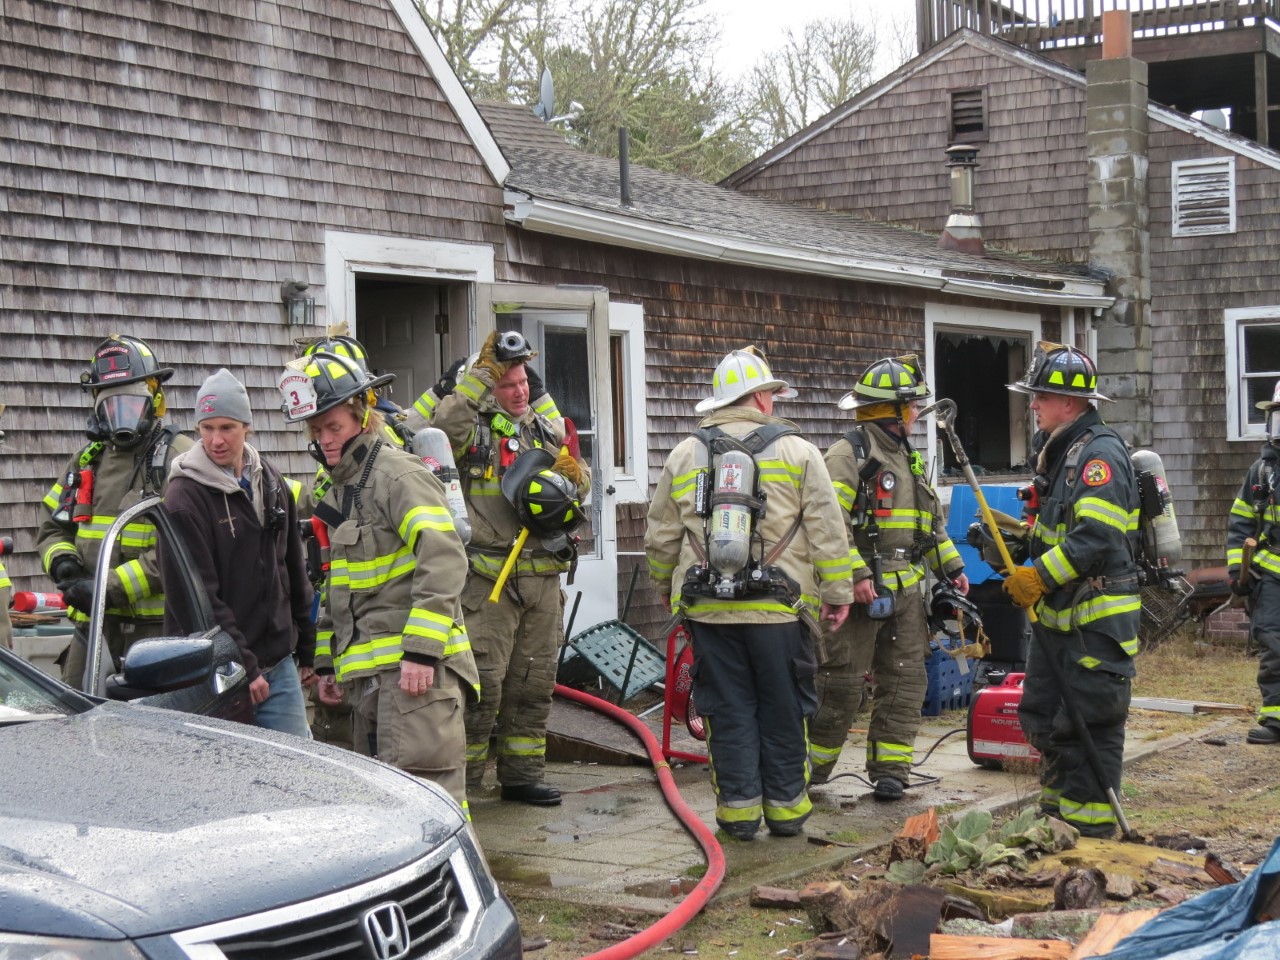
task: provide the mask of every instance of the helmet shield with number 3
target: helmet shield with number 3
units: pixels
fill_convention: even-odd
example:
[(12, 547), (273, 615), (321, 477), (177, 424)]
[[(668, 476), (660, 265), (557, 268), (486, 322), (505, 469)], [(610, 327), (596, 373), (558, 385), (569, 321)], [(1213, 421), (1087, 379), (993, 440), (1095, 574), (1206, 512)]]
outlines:
[[(290, 362), (281, 375), (278, 385), (282, 398), (282, 410), (288, 422), (295, 423), (315, 417), (365, 392), (371, 395), (376, 388), (391, 382), (395, 375), (387, 374), (377, 377), (369, 377), (352, 358), (319, 351)], [(372, 406), (372, 400), (367, 398), (367, 402)]]

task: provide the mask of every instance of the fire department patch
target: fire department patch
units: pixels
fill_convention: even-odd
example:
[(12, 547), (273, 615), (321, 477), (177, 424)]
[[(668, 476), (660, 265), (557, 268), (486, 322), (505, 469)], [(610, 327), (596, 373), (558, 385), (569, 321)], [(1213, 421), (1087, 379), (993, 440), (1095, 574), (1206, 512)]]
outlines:
[(1082, 473), (1084, 484), (1091, 486), (1100, 486), (1109, 482), (1112, 475), (1110, 466), (1106, 462), (1099, 459), (1095, 459), (1088, 462), (1085, 466)]

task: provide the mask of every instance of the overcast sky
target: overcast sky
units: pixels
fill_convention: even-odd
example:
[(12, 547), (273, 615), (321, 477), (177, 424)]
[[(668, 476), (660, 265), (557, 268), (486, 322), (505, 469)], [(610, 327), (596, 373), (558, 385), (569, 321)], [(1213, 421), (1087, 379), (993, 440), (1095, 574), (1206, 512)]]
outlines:
[(721, 18), (723, 40), (716, 60), (723, 76), (738, 79), (747, 71), (761, 54), (781, 46), (786, 29), (798, 32), (810, 21), (852, 15), (861, 22), (877, 16), (884, 17), (909, 15), (914, 18), (915, 0), (706, 0), (707, 11)]

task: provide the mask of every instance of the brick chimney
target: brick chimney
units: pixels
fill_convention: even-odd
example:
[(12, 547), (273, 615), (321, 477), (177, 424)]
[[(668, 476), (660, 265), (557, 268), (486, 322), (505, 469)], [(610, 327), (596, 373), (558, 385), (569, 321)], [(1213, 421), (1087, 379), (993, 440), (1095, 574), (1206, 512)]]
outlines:
[(974, 194), (974, 172), (977, 166), (977, 147), (964, 144), (956, 144), (947, 149), (947, 166), (950, 171), (951, 203), (952, 209), (938, 242), (939, 248), (984, 256), (985, 252), (980, 219), (975, 211)]
[(1103, 11), (1103, 57), (1087, 63), (1087, 137), (1090, 264), (1109, 275), (1108, 291), (1118, 299), (1096, 322), (1098, 363), (1103, 379), (1103, 392), (1114, 399), (1103, 415), (1135, 447), (1152, 443), (1152, 348), (1150, 300), (1150, 249), (1148, 179), (1148, 123), (1147, 64), (1132, 57), (1132, 33), (1129, 10)]

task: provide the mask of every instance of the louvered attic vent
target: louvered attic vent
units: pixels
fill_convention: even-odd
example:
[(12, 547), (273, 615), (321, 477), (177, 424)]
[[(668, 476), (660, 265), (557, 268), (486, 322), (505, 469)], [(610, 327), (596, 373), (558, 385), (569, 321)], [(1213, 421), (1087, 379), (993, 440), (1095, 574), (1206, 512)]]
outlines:
[(1172, 163), (1173, 236), (1189, 236), (1234, 233), (1236, 229), (1234, 158), (1228, 158), (1176, 161)]
[(986, 91), (984, 87), (950, 91), (950, 132), (949, 137), (951, 143), (968, 143), (986, 141), (988, 137), (986, 118)]

